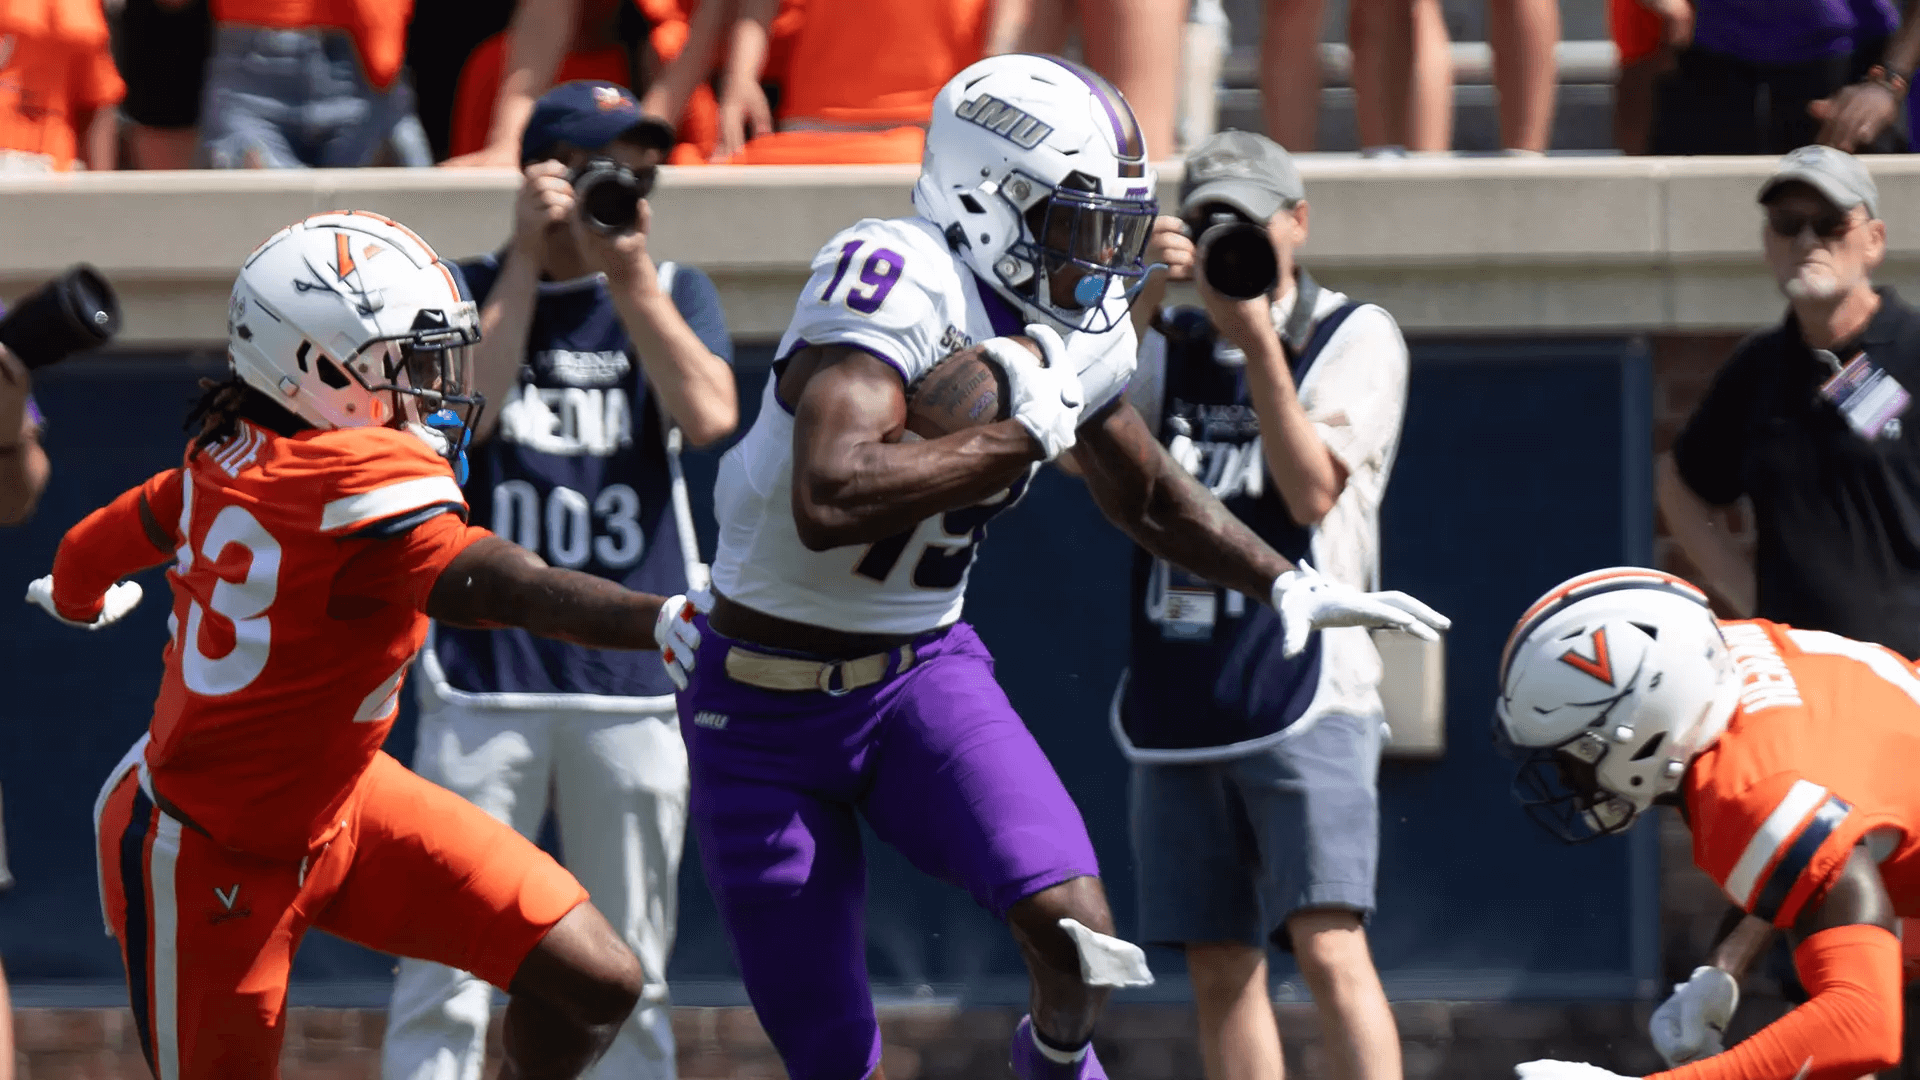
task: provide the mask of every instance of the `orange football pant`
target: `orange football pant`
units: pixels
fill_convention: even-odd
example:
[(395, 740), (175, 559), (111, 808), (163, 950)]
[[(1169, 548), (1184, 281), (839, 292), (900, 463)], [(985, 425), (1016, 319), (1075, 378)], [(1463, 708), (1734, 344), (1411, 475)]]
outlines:
[(361, 776), (343, 814), (343, 828), (300, 863), (266, 859), (230, 850), (157, 808), (132, 769), (115, 784), (101, 812), (98, 853), (108, 924), (120, 943), (142, 1049), (158, 1080), (277, 1077), (291, 959), (311, 925), (382, 952), (447, 963), (505, 989), (526, 956), (564, 915), (589, 898), (583, 887), (546, 853), (470, 803), (412, 773), (383, 752)]

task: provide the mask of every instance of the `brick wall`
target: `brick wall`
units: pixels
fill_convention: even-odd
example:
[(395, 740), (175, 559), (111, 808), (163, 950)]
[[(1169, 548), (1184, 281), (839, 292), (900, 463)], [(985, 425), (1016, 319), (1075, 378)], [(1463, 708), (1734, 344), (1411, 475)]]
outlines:
[[(1402, 1037), (1406, 1080), (1503, 1076), (1514, 1062), (1546, 1056), (1595, 1061), (1636, 1076), (1659, 1067), (1643, 1039), (1647, 1006), (1615, 1003), (1584, 1005), (1512, 1005), (1409, 1002), (1394, 1006)], [(890, 1080), (976, 1080), (1010, 1075), (1005, 1065), (1007, 1042), (1019, 1015), (1015, 1010), (926, 1006), (883, 1009), (884, 1067)], [(16, 1016), (18, 1080), (149, 1080), (130, 1015), (125, 1009), (21, 1009)], [(386, 1019), (380, 1010), (290, 1009), (282, 1065), (283, 1080), (377, 1080), (379, 1047)], [(1097, 1049), (1112, 1074), (1134, 1080), (1197, 1080), (1201, 1073), (1191, 1012), (1182, 1006), (1119, 1006), (1109, 1010)], [(673, 1015), (682, 1080), (775, 1080), (785, 1074), (750, 1009), (680, 1008)], [(1318, 1024), (1308, 1004), (1282, 1004), (1277, 1007), (1290, 1076), (1312, 1078), (1331, 1075), (1320, 1052)], [(498, 1061), (497, 1017), (486, 1076), (494, 1075)]]

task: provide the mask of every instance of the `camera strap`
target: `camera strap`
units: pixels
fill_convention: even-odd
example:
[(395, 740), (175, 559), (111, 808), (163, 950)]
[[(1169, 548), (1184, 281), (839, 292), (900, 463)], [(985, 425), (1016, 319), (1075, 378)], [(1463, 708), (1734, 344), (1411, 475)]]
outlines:
[(1307, 347), (1313, 336), (1316, 311), (1323, 289), (1304, 267), (1295, 267), (1296, 286), (1295, 303), (1281, 332), (1282, 342), (1286, 349), (1291, 367)]
[[(670, 496), (689, 590), (705, 590), (710, 580), (709, 568), (701, 560), (687, 483), (681, 459), (684, 440), (682, 431), (674, 422), (657, 393), (650, 393), (661, 418), (670, 483)], [(671, 297), (677, 265), (671, 261), (662, 261), (656, 267), (661, 291)]]

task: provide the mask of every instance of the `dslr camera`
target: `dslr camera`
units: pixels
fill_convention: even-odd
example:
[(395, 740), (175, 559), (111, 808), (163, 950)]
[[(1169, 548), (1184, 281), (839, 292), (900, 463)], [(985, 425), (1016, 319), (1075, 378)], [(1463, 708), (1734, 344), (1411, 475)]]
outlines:
[(1278, 283), (1278, 263), (1266, 228), (1225, 204), (1211, 203), (1199, 207), (1185, 219), (1186, 232), (1204, 252), (1200, 272), (1207, 284), (1222, 295), (1237, 300), (1253, 299), (1270, 291)]
[(639, 215), (639, 201), (649, 195), (658, 171), (651, 165), (638, 173), (611, 157), (593, 157), (569, 172), (568, 180), (573, 189), (581, 220), (591, 229), (603, 235), (613, 235), (631, 230), (636, 226)]
[(120, 311), (115, 294), (104, 277), (90, 265), (78, 264), (22, 299), (0, 318), (0, 342), (30, 370), (56, 364), (74, 353), (107, 344), (120, 328)]

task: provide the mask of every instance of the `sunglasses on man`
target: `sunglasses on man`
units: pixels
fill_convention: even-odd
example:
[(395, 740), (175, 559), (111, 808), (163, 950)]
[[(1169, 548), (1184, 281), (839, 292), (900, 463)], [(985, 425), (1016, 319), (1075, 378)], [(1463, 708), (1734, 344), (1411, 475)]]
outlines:
[(1809, 226), (1820, 240), (1830, 240), (1843, 235), (1852, 229), (1856, 222), (1850, 211), (1829, 208), (1810, 213), (1770, 207), (1767, 211), (1768, 227), (1777, 236), (1790, 239), (1798, 236)]

